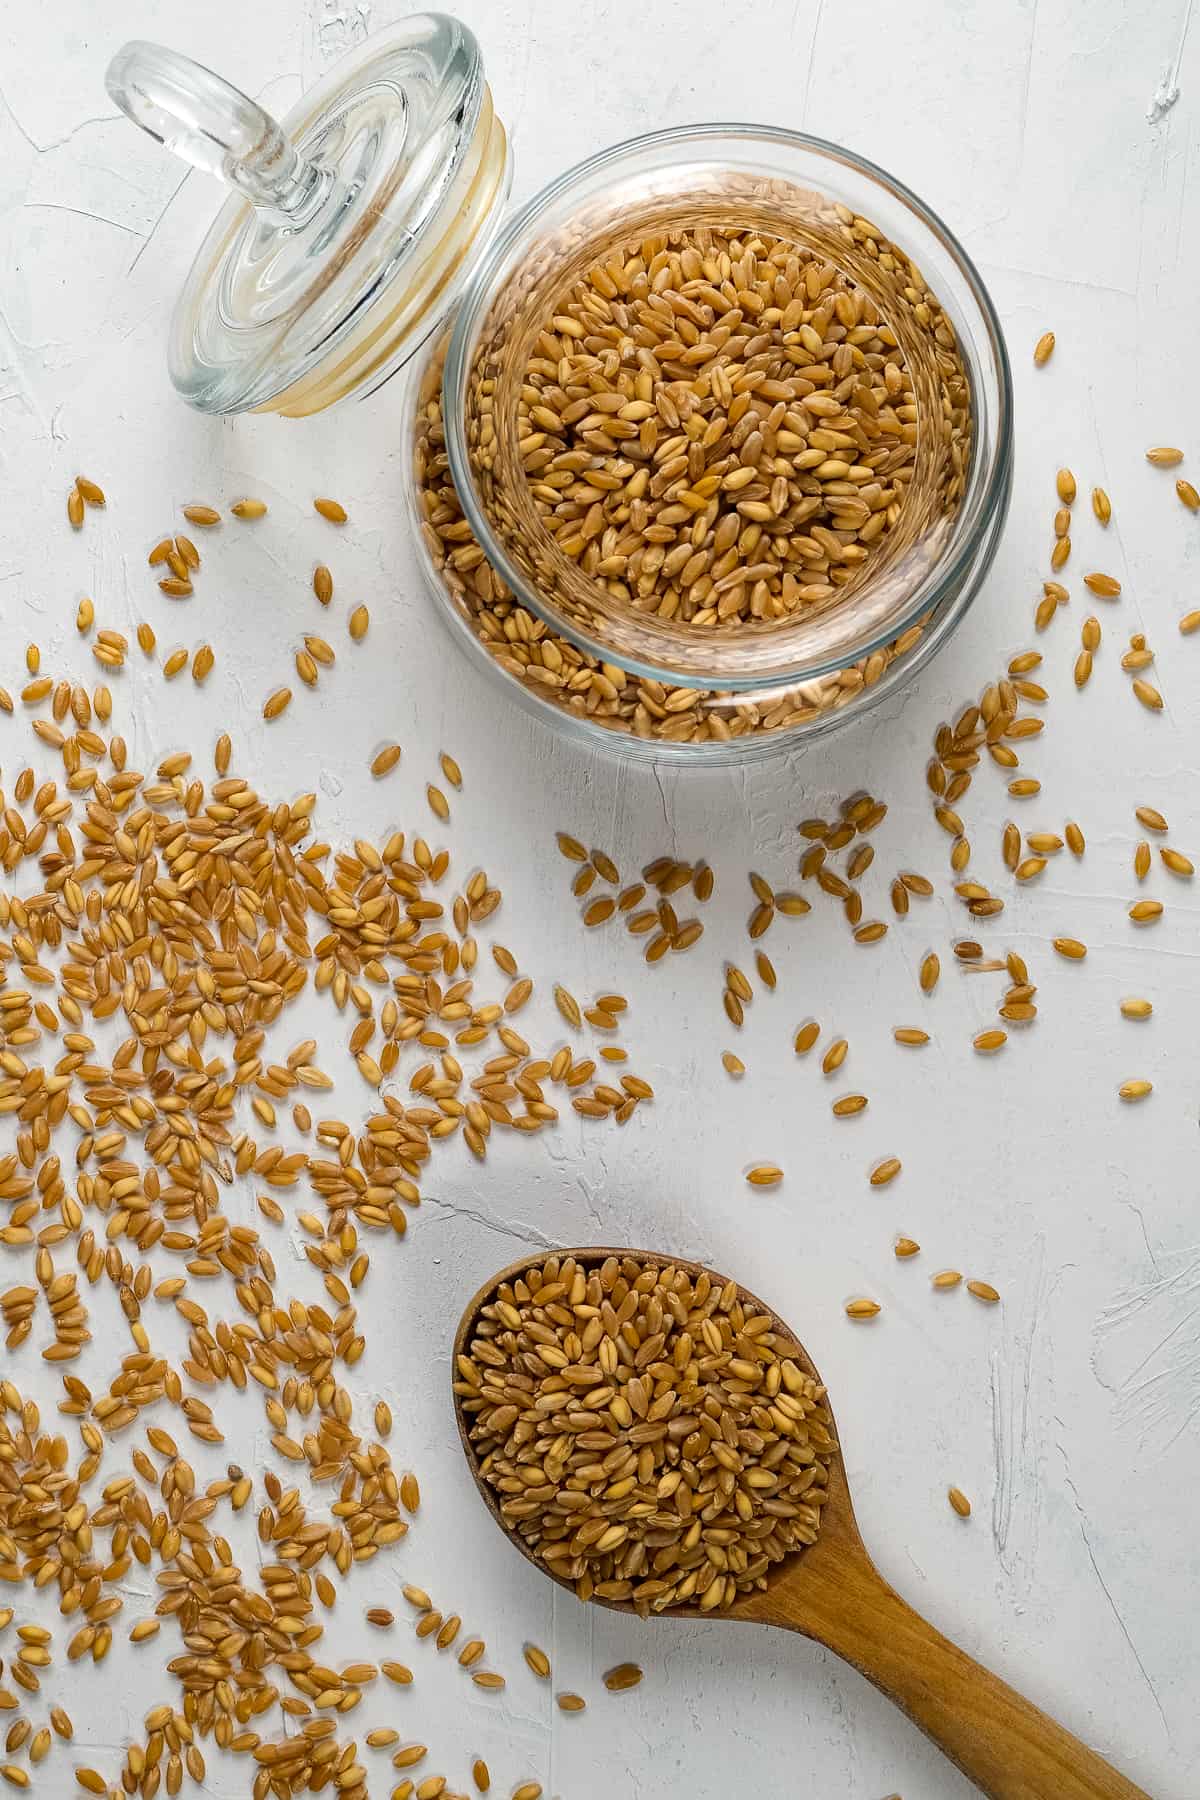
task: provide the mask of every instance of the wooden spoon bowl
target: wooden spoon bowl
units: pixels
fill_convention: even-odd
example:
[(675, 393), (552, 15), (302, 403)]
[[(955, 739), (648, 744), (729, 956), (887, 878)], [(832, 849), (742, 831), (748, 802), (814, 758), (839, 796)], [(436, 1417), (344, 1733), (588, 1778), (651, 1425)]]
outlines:
[[(770, 1567), (765, 1587), (742, 1595), (727, 1609), (702, 1614), (693, 1604), (670, 1608), (655, 1616), (766, 1624), (794, 1630), (826, 1646), (856, 1668), (913, 1720), (984, 1793), (996, 1800), (1150, 1800), (1148, 1796), (1077, 1739), (941, 1635), (891, 1588), (874, 1566), (858, 1530), (840, 1451), (829, 1464), (827, 1498), (816, 1543)], [(554, 1574), (504, 1521), (496, 1494), (481, 1475), (467, 1419), (456, 1394), (455, 1414), (466, 1459), (484, 1502), (505, 1535), (542, 1574), (574, 1594), (572, 1583)], [(482, 1309), (494, 1299), (498, 1288), (544, 1263), (550, 1252), (542, 1251), (500, 1270), (472, 1299), (462, 1315), (454, 1340), (454, 1363), (468, 1352)], [(635, 1249), (586, 1247), (558, 1252), (589, 1268), (614, 1257), (682, 1269), (694, 1278), (706, 1272), (721, 1284), (727, 1279), (690, 1260)], [(795, 1360), (819, 1383), (820, 1374), (789, 1325), (747, 1289), (739, 1288), (743, 1300), (771, 1317), (778, 1331), (801, 1348)], [(636, 1610), (626, 1601), (597, 1600), (610, 1609), (633, 1614)]]

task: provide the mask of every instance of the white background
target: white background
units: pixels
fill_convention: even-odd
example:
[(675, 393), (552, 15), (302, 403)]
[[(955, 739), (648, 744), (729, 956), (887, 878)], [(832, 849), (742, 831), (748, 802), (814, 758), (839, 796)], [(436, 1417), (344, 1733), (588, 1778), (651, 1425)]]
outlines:
[[(717, 117), (759, 118), (839, 139), (890, 167), (945, 216), (981, 266), (1008, 331), (1017, 388), (1017, 488), (1003, 550), (971, 617), (913, 693), (811, 750), (739, 775), (633, 768), (570, 750), (461, 665), (433, 617), (405, 540), (399, 390), (325, 421), (209, 421), (189, 413), (168, 388), (163, 350), (170, 305), (218, 194), (116, 118), (101, 85), (107, 58), (129, 36), (161, 37), (284, 111), (344, 45), (389, 23), (399, 6), (287, 0), (61, 0), (7, 7), (0, 28), (0, 681), (17, 690), (31, 637), (52, 673), (96, 674), (71, 622), (84, 591), (110, 627), (153, 621), (161, 650), (212, 641), (218, 664), (205, 689), (165, 684), (136, 651), (113, 685), (133, 767), (233, 732), (236, 766), (271, 796), (318, 791), (320, 834), (338, 841), (406, 825), (452, 845), (460, 878), (482, 861), (506, 891), (495, 929), (541, 984), (530, 1035), (558, 1042), (549, 984), (631, 995), (627, 1043), (660, 1097), (623, 1132), (571, 1116), (544, 1138), (497, 1141), (483, 1172), (457, 1143), (437, 1157), (406, 1243), (380, 1240), (364, 1296), (369, 1345), (358, 1392), (392, 1401), (395, 1461), (420, 1472), (426, 1503), (406, 1546), (355, 1578), (324, 1648), (348, 1658), (389, 1653), (355, 1620), (414, 1579), (481, 1630), (510, 1687), (491, 1697), (398, 1627), (415, 1686), (372, 1696), (347, 1725), (393, 1722), (460, 1788), (476, 1751), (489, 1757), (496, 1794), (533, 1775), (563, 1799), (788, 1791), (859, 1800), (953, 1800), (968, 1785), (859, 1678), (801, 1639), (716, 1624), (646, 1626), (577, 1607), (505, 1546), (467, 1482), (452, 1435), (446, 1351), (454, 1319), (476, 1284), (531, 1242), (637, 1242), (702, 1257), (755, 1287), (793, 1321), (829, 1380), (863, 1533), (884, 1572), (915, 1606), (1165, 1800), (1200, 1790), (1196, 1535), (1200, 1394), (1195, 899), (1156, 865), (1148, 889), (1168, 902), (1164, 922), (1140, 936), (1127, 921), (1137, 803), (1160, 806), (1178, 847), (1200, 856), (1200, 640), (1178, 637), (1176, 618), (1199, 603), (1197, 523), (1141, 454), (1148, 443), (1182, 443), (1198, 464), (1195, 329), (1200, 242), (1194, 208), (1200, 27), (1185, 33), (1190, 0), (948, 0), (917, 6), (598, 0), (586, 7), (463, 0), (515, 145), (517, 198), (600, 146), (646, 128)], [(1040, 988), (1038, 1023), (988, 1062), (969, 1048), (995, 1007), (996, 977), (964, 978), (948, 951), (963, 926), (922, 782), (932, 731), (1027, 645), (1050, 545), (1055, 466), (1114, 499), (1107, 535), (1078, 507), (1069, 603), (1044, 638), (1048, 730), (1024, 760), (1045, 786), (1017, 815), (1026, 830), (1082, 823), (1088, 853), (1013, 891), (998, 856), (1008, 801), (998, 771), (984, 767), (964, 805), (978, 873), (1009, 897), (988, 944), (1022, 951)], [(833, 902), (771, 933), (780, 991), (756, 1001), (738, 1045), (750, 1072), (736, 1088), (720, 1069), (722, 959), (748, 962), (746, 870), (794, 881), (797, 821), (865, 785), (889, 802), (866, 907), (887, 918), (886, 882), (899, 866), (925, 870), (940, 888), (875, 950), (856, 949)], [(583, 933), (552, 838), (560, 826), (610, 850), (625, 874), (665, 850), (712, 860), (718, 884), (700, 947), (649, 970), (622, 932)], [(35, 1785), (65, 1795), (73, 1759), (112, 1771), (144, 1708), (174, 1692), (150, 1650), (129, 1653), (120, 1633), (103, 1671), (55, 1664), (44, 1697), (67, 1699), (88, 1757), (58, 1751)], [(269, 500), (268, 519), (208, 535), (195, 599), (174, 608), (154, 588), (145, 551), (195, 498), (224, 505), (246, 491)], [(308, 629), (335, 640), (339, 665), (270, 728), (259, 709)], [(852, 1044), (835, 1084), (791, 1056), (791, 1032), (809, 1015)], [(1163, 715), (1138, 707), (1118, 658), (1138, 628), (1157, 652)], [(462, 761), (466, 787), (439, 837), (422, 799), (442, 747)], [(554, 1655), (556, 1683), (588, 1694), (589, 1712), (565, 1719), (519, 1659), (527, 1637)], [(256, 1411), (216, 1395), (233, 1454), (251, 1466), (266, 1442)], [(110, 506), (70, 535), (63, 496), (77, 469), (104, 483)], [(1092, 686), (1077, 696), (1069, 679), (1083, 616), (1094, 609), (1106, 630)], [(127, 1342), (98, 1294), (88, 1379), (106, 1380)], [(948, 1264), (996, 1283), (1002, 1307), (929, 1291), (930, 1273)], [(345, 1039), (331, 1009), (305, 1003), (281, 1027), (281, 1042)], [(286, 1287), (316, 1292), (286, 1233), (266, 1226)], [(606, 1696), (598, 1674), (626, 1655), (648, 1670), (637, 1693)], [(21, 718), (0, 720), (4, 785), (31, 753)], [(14, 1379), (53, 1400), (34, 1337), (13, 1362)], [(212, 1792), (248, 1794), (251, 1765), (211, 1759)], [(1126, 584), (1119, 605), (1088, 600), (1080, 576), (1109, 568)], [(353, 522), (338, 536), (311, 512), (315, 493), (342, 496)], [(315, 559), (333, 565), (338, 593), (323, 617), (307, 584)], [(397, 775), (372, 784), (368, 758), (393, 736), (406, 753)], [(917, 994), (915, 966), (933, 944), (946, 970), (931, 1002)], [(785, 1166), (783, 1186), (755, 1196), (741, 1171), (764, 1158)], [(841, 1307), (864, 1291), (885, 1308), (873, 1327), (852, 1327)], [(869, 1093), (865, 1118), (833, 1122), (832, 1090)], [(351, 1070), (330, 1111), (361, 1116), (370, 1100)], [(371, 637), (352, 652), (344, 618), (358, 599), (371, 606)], [(926, 1023), (935, 1042), (916, 1054), (891, 1043), (899, 1023)], [(1151, 1101), (1123, 1109), (1115, 1088), (1132, 1074), (1154, 1079)], [(868, 1166), (894, 1152), (905, 1171), (886, 1191), (867, 1186)], [(1052, 957), (1058, 932), (1088, 940), (1083, 967)], [(1119, 1018), (1123, 993), (1155, 1000), (1149, 1025)], [(1031, 346), (1047, 326), (1059, 336), (1054, 361), (1035, 372)], [(945, 1504), (950, 1481), (975, 1500), (965, 1525)], [(897, 1230), (922, 1241), (914, 1263), (893, 1261)], [(175, 1345), (174, 1321), (157, 1308), (151, 1337)], [(374, 1756), (371, 1793), (387, 1793), (391, 1770)]]

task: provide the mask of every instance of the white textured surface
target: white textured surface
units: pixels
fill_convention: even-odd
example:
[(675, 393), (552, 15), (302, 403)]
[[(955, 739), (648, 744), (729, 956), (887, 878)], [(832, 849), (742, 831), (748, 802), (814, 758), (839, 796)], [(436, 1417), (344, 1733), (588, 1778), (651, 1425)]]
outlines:
[[(397, 1723), (460, 1788), (476, 1749), (492, 1762), (495, 1793), (533, 1773), (563, 1800), (743, 1791), (951, 1800), (968, 1787), (861, 1679), (801, 1640), (710, 1625), (641, 1627), (568, 1602), (501, 1543), (461, 1471), (445, 1391), (451, 1322), (476, 1284), (530, 1241), (638, 1241), (703, 1257), (767, 1295), (799, 1328), (832, 1388), (863, 1531), (883, 1570), (918, 1608), (1165, 1800), (1188, 1800), (1200, 1787), (1195, 1497), (1200, 1476), (1200, 1230), (1196, 1218), (1196, 908), (1191, 889), (1154, 870), (1167, 919), (1140, 937), (1126, 921), (1136, 802), (1160, 805), (1181, 848), (1200, 854), (1198, 639), (1179, 639), (1175, 619), (1198, 602), (1197, 524), (1141, 456), (1147, 442), (1189, 442), (1200, 397), (1193, 343), (1200, 246), (1194, 212), (1200, 31), (1186, 37), (1187, 0), (936, 2), (914, 10), (771, 0), (741, 11), (709, 0), (465, 3), (516, 146), (518, 198), (585, 153), (637, 130), (710, 117), (759, 117), (841, 139), (892, 168), (952, 222), (983, 269), (1010, 334), (1018, 393), (1018, 486), (1004, 549), (972, 619), (908, 699), (813, 750), (748, 773), (690, 779), (573, 754), (448, 657), (404, 542), (397, 392), (324, 423), (205, 422), (174, 400), (162, 366), (168, 309), (216, 197), (113, 116), (101, 83), (107, 57), (127, 36), (160, 36), (284, 109), (346, 40), (390, 21), (393, 4), (212, 0), (9, 7), (0, 23), (0, 680), (15, 690), (31, 636), (51, 671), (93, 672), (71, 624), (80, 593), (116, 628), (152, 618), (161, 647), (212, 640), (218, 666), (204, 691), (147, 674), (139, 652), (113, 684), (134, 767), (233, 730), (239, 767), (269, 793), (319, 790), (326, 836), (419, 826), (438, 748), (452, 748), (467, 774), (447, 840), (506, 889), (497, 932), (545, 985), (534, 1023), (553, 1041), (548, 983), (631, 993), (630, 1050), (660, 1095), (623, 1133), (572, 1118), (539, 1141), (501, 1141), (483, 1177), (457, 1145), (437, 1159), (406, 1244), (383, 1244), (367, 1285), (365, 1391), (392, 1399), (396, 1461), (421, 1472), (427, 1506), (401, 1553), (357, 1578), (330, 1636), (345, 1656), (386, 1653), (344, 1622), (412, 1578), (484, 1631), (510, 1688), (488, 1697), (404, 1632), (416, 1686), (371, 1697), (348, 1724)], [(1028, 829), (1082, 822), (1089, 850), (1013, 896), (989, 942), (1021, 949), (1040, 984), (1041, 1019), (993, 1062), (970, 1055), (995, 990), (948, 965), (962, 915), (939, 896), (871, 951), (854, 949), (832, 903), (768, 938), (781, 988), (755, 1004), (739, 1048), (750, 1072), (736, 1089), (721, 1072), (720, 960), (747, 960), (745, 870), (794, 876), (797, 819), (864, 785), (891, 803), (866, 886), (882, 916), (895, 867), (944, 874), (946, 841), (930, 820), (921, 774), (933, 727), (1024, 645), (1049, 546), (1055, 465), (1114, 497), (1107, 536), (1078, 508), (1071, 605), (1046, 636), (1049, 726), (1027, 760), (1045, 787), (1018, 815)], [(560, 825), (609, 848), (625, 871), (666, 849), (712, 858), (719, 880), (701, 948), (648, 971), (623, 933), (582, 934), (551, 834)], [(68, 1697), (81, 1739), (114, 1747), (166, 1686), (151, 1649), (95, 1672), (53, 1671), (46, 1697)], [(223, 502), (262, 493), (271, 517), (209, 536), (196, 599), (173, 610), (152, 585), (145, 550), (194, 497)], [(320, 556), (335, 567), (338, 669), (270, 730), (259, 716), (303, 629), (322, 629), (307, 577)], [(810, 1013), (852, 1041), (841, 1085), (871, 1094), (866, 1118), (835, 1126), (820, 1071), (791, 1057), (790, 1033)], [(1086, 567), (1112, 568), (1126, 583), (1086, 695), (1070, 684)], [(985, 767), (965, 805), (981, 878), (999, 882), (1004, 785)], [(1142, 712), (1118, 666), (1125, 633), (1141, 628), (1157, 651), (1165, 714)], [(565, 1720), (519, 1660), (527, 1636), (553, 1651), (557, 1684), (589, 1693), (589, 1713)], [(111, 504), (78, 538), (65, 531), (62, 496), (77, 468), (104, 482)], [(996, 1282), (1002, 1308), (929, 1293), (929, 1273), (949, 1263)], [(607, 1697), (598, 1672), (631, 1654), (649, 1670), (637, 1694)], [(374, 747), (394, 735), (406, 749), (401, 772), (377, 786), (364, 773)], [(322, 491), (346, 498), (353, 524), (335, 540), (308, 505)], [(0, 719), (5, 786), (30, 752), (22, 721)], [(783, 1188), (751, 1198), (740, 1171), (763, 1157), (786, 1166)], [(915, 965), (932, 942), (947, 968), (932, 1003), (916, 994)], [(369, 644), (350, 654), (343, 618), (360, 597), (373, 611)], [(851, 1328), (841, 1304), (864, 1290), (885, 1304), (875, 1327)], [(927, 1052), (897, 1051), (889, 1027), (920, 1020), (935, 1033)], [(213, 1793), (248, 1793), (248, 1763), (212, 1764)], [(282, 1034), (334, 1040), (333, 1016), (316, 1006)], [(1114, 1090), (1133, 1073), (1157, 1083), (1147, 1106), (1121, 1109)], [(877, 1193), (865, 1173), (886, 1152), (905, 1159), (901, 1180)], [(33, 1341), (14, 1361), (14, 1379), (49, 1394)], [(1083, 968), (1051, 957), (1058, 931), (1093, 946)], [(115, 1316), (87, 1365), (108, 1374), (121, 1341)], [(1030, 347), (1047, 325), (1059, 334), (1054, 362), (1035, 374)], [(1124, 992), (1155, 999), (1149, 1026), (1118, 1018)], [(897, 1229), (921, 1239), (921, 1259), (898, 1266), (889, 1247)], [(965, 1527), (945, 1505), (950, 1480), (976, 1501)], [(340, 1083), (336, 1111), (366, 1110), (353, 1075)], [(306, 1268), (280, 1251), (281, 1280), (306, 1291)], [(37, 1785), (67, 1793), (66, 1752)]]

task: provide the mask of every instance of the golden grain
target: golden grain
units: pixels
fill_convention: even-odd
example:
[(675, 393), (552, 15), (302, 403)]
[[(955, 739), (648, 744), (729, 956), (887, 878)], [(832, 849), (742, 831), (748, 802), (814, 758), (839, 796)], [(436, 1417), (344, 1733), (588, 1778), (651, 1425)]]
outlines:
[(1144, 1079), (1132, 1079), (1123, 1083), (1118, 1090), (1119, 1096), (1125, 1102), (1136, 1102), (1144, 1099), (1152, 1093), (1152, 1083)]
[(853, 933), (854, 938), (857, 943), (866, 944), (880, 941), (886, 934), (889, 928), (886, 921), (869, 921), (856, 927)]
[(413, 1743), (396, 1752), (392, 1759), (393, 1766), (397, 1768), (406, 1768), (414, 1766), (424, 1759), (428, 1752), (427, 1746), (419, 1743)]
[(292, 696), (291, 689), (281, 688), (276, 690), (271, 694), (263, 705), (262, 714), (263, 718), (269, 721), (278, 718), (287, 708), (291, 702)]
[(877, 1164), (870, 1172), (869, 1181), (872, 1186), (879, 1186), (886, 1185), (895, 1179), (901, 1171), (901, 1160), (896, 1157), (889, 1157)]
[(1134, 1020), (1143, 1020), (1152, 1016), (1153, 1008), (1151, 1001), (1137, 997), (1129, 997), (1120, 1002), (1120, 1011), (1124, 1017)]
[(866, 1109), (868, 1105), (868, 1100), (866, 1096), (858, 1094), (851, 1094), (840, 1098), (833, 1103), (832, 1110), (835, 1117), (845, 1117), (856, 1116)]
[(1148, 449), (1145, 454), (1147, 461), (1157, 467), (1169, 467), (1176, 466), (1183, 461), (1183, 451), (1173, 447), (1160, 446)]
[(639, 1685), (644, 1676), (640, 1666), (631, 1662), (624, 1662), (610, 1669), (603, 1675), (603, 1682), (606, 1689), (611, 1692), (627, 1691)]
[(1052, 940), (1055, 951), (1061, 956), (1069, 960), (1083, 960), (1087, 954), (1087, 946), (1079, 940), (1067, 937), (1058, 937)]
[(371, 772), (374, 777), (380, 778), (395, 768), (401, 759), (401, 748), (398, 744), (392, 743), (384, 746), (376, 753), (370, 765)]
[(349, 618), (348, 627), (350, 637), (357, 642), (362, 641), (366, 636), (369, 626), (369, 613), (366, 605), (359, 605), (352, 612)]
[(844, 1309), (847, 1316), (853, 1320), (863, 1322), (873, 1319), (881, 1312), (880, 1304), (875, 1300), (864, 1297), (856, 1297), (846, 1303)]
[(947, 1491), (947, 1497), (952, 1510), (960, 1517), (965, 1518), (971, 1515), (971, 1502), (963, 1492), (956, 1486), (951, 1485)]
[(760, 1164), (752, 1167), (746, 1171), (745, 1178), (748, 1184), (760, 1187), (771, 1187), (779, 1185), (783, 1178), (783, 1169), (777, 1166), (768, 1164)]
[(573, 995), (559, 984), (554, 984), (553, 993), (555, 1003), (560, 1013), (574, 1028), (579, 1029), (582, 1023), (581, 1010)]
[(749, 937), (754, 940), (764, 935), (773, 921), (775, 911), (774, 904), (764, 902), (759, 904), (751, 915), (748, 925)]
[(931, 1285), (935, 1290), (950, 1290), (961, 1283), (962, 1277), (960, 1272), (952, 1269), (948, 1269), (937, 1272), (932, 1278)]
[(318, 497), (313, 500), (314, 509), (320, 516), (329, 522), (337, 524), (343, 524), (347, 522), (348, 515), (344, 506), (336, 500), (324, 497)]
[(916, 1240), (906, 1236), (900, 1236), (895, 1240), (893, 1248), (896, 1259), (907, 1259), (919, 1253), (920, 1245)]
[(748, 979), (740, 968), (730, 962), (726, 967), (726, 983), (728, 990), (744, 1003), (750, 1003), (753, 998), (753, 991)]
[(1047, 363), (1054, 351), (1056, 339), (1053, 331), (1046, 331), (1039, 338), (1034, 348), (1033, 357), (1035, 366), (1042, 367)]
[(1161, 902), (1147, 899), (1135, 902), (1128, 908), (1128, 916), (1135, 924), (1147, 924), (1155, 922), (1161, 917), (1164, 909)]

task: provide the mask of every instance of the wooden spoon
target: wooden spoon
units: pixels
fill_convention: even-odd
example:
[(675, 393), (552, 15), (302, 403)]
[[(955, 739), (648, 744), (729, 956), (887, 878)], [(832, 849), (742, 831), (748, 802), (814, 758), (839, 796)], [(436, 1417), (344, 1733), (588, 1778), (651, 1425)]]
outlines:
[[(944, 1637), (901, 1599), (874, 1567), (858, 1531), (841, 1456), (835, 1455), (829, 1468), (828, 1493), (817, 1543), (771, 1567), (765, 1588), (740, 1597), (728, 1610), (701, 1615), (694, 1606), (675, 1607), (663, 1615), (772, 1625), (797, 1631), (839, 1654), (901, 1708), (985, 1794), (996, 1800), (1150, 1800), (1148, 1796), (1090, 1749)], [(455, 1358), (467, 1353), (479, 1314), (502, 1283), (515, 1281), (551, 1254), (543, 1250), (500, 1271), (467, 1305), (453, 1342)], [(503, 1522), (496, 1494), (481, 1478), (467, 1423), (456, 1395), (455, 1412), (464, 1451), (485, 1504), (507, 1537), (542, 1573), (574, 1593), (571, 1583), (554, 1575)], [(559, 1252), (589, 1267), (615, 1257), (682, 1269), (697, 1278), (704, 1265), (631, 1249), (583, 1248)], [(739, 1289), (744, 1300), (773, 1317), (777, 1330), (796, 1342), (792, 1329), (748, 1290)], [(796, 1359), (812, 1378), (821, 1377), (803, 1348)], [(634, 1613), (628, 1602), (598, 1601), (620, 1612)]]

